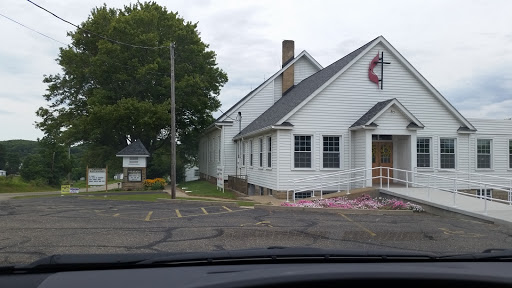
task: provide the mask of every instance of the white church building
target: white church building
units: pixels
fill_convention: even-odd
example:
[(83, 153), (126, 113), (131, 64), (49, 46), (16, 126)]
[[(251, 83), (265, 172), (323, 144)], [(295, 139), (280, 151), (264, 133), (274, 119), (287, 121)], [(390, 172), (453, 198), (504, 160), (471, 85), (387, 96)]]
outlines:
[[(426, 173), (448, 174), (454, 171), (474, 172), (507, 177), (512, 177), (512, 120), (467, 119), (423, 77), (384, 37), (380, 36), (326, 67), (322, 67), (306, 50), (294, 56), (294, 41), (283, 40), (282, 68), (219, 117), (201, 136), (199, 151), (199, 169), (201, 178), (212, 180), (220, 175), (225, 182), (230, 177), (242, 177), (247, 180), (248, 190), (252, 195), (271, 194), (280, 198), (286, 197), (286, 191), (293, 188), (291, 180), (356, 168), (387, 167)], [(368, 178), (364, 186), (376, 185), (375, 180)], [(380, 170), (373, 170), (374, 176), (379, 176)], [(397, 179), (405, 175), (391, 175)]]

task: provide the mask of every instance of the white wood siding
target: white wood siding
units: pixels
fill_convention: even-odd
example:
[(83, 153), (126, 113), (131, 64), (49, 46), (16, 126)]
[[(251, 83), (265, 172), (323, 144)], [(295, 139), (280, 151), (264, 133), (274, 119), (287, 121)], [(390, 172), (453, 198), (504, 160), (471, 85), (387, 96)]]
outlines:
[[(134, 156), (136, 157), (123, 157), (123, 167), (146, 167), (146, 157), (138, 157)], [(130, 158), (137, 158), (137, 160), (135, 161), (130, 161)], [(131, 162), (133, 163), (130, 163)]]
[(399, 109), (394, 105), (393, 105), (381, 114), (374, 122), (378, 127), (372, 134), (392, 134), (396, 133), (403, 134), (404, 132), (408, 134), (406, 127), (410, 124), (411, 120), (401, 113)]
[[(237, 147), (232, 138), (239, 133), (240, 129), (238, 119), (238, 112), (242, 113), (241, 129), (243, 129), (253, 121), (273, 104), (274, 104), (274, 86), (272, 81), (271, 81), (237, 110), (228, 115), (227, 121), (233, 121), (233, 126), (221, 126), (224, 130), (223, 145), (224, 172), (226, 180), (228, 175), (237, 175), (236, 169), (237, 165), (236, 152)], [(216, 166), (208, 164), (208, 172), (203, 172), (202, 168), (200, 173), (206, 173), (211, 176), (216, 176)], [(212, 133), (219, 133), (218, 130), (208, 134), (207, 137), (212, 137)], [(200, 155), (202, 150), (200, 145)]]
[[(348, 128), (365, 113), (378, 102), (390, 99), (396, 98), (414, 115), (425, 125), (425, 129), (416, 132), (418, 137), (431, 137), (435, 136), (452, 137), (458, 137), (457, 129), (461, 126), (460, 121), (445, 107), (439, 102), (435, 96), (388, 51), (380, 43), (366, 54), (303, 107), (288, 119), (294, 125), (293, 134), (317, 133), (322, 134), (337, 134), (346, 133)], [(368, 65), (378, 51), (384, 51), (386, 61), (393, 63), (384, 67), (384, 90), (368, 80)], [(391, 116), (391, 113), (385, 113), (381, 119), (377, 119), (376, 123), (383, 127), (387, 125), (395, 125), (397, 119), (402, 131), (409, 122), (403, 116), (397, 115)], [(290, 179), (303, 177), (305, 174), (297, 171), (289, 170), (288, 173), (280, 172), (281, 184)], [(352, 150), (355, 167), (365, 163), (359, 157), (365, 157), (356, 150)], [(380, 66), (376, 66), (375, 71), (380, 71)], [(403, 117), (396, 119), (389, 119), (388, 117)], [(349, 152), (344, 148), (344, 153)], [(357, 138), (358, 134), (352, 134)], [(433, 143), (436, 147), (438, 142)]]
[[(468, 119), (475, 127), (477, 131), (471, 138), (469, 149), (470, 165), (469, 170), (473, 173), (480, 173), (503, 177), (507, 177), (512, 180), (512, 169), (509, 168), (509, 140), (512, 140), (512, 121), (510, 120), (473, 119)], [(476, 152), (477, 139), (492, 139), (492, 156), (491, 154), (492, 169), (488, 170), (476, 169), (477, 162), (476, 157), (477, 150)], [(510, 185), (510, 181), (509, 183), (502, 183)]]
[[(246, 162), (248, 183), (275, 190), (277, 190), (277, 141), (277, 131), (272, 131), (274, 132), (265, 134), (256, 137), (245, 139), (249, 144), (252, 139), (253, 143), (253, 166), (250, 166), (250, 145), (246, 149)], [(267, 138), (268, 136), (272, 137), (272, 164), (270, 168), (268, 166), (267, 157), (268, 145)], [(261, 168), (259, 164), (259, 142), (261, 138), (263, 141), (263, 162)], [(259, 190), (256, 190), (254, 194), (259, 195)]]
[[(218, 137), (221, 136), (221, 130), (215, 128), (215, 130), (202, 137), (201, 142), (204, 145), (200, 145), (200, 155), (207, 155), (205, 160), (203, 156), (200, 162), (200, 172), (211, 176), (216, 178), (217, 167), (220, 163), (218, 156), (218, 147), (217, 145)], [(206, 153), (204, 153), (204, 149), (206, 149)], [(202, 147), (207, 147), (205, 148), (201, 148)]]
[(274, 84), (273, 82), (274, 90), (274, 103), (278, 101), (282, 96), (282, 75), (280, 75), (274, 79)]
[(312, 64), (309, 60), (304, 57), (301, 57), (303, 58), (297, 60), (294, 64), (294, 85), (296, 85), (302, 81), (318, 71), (318, 68)]

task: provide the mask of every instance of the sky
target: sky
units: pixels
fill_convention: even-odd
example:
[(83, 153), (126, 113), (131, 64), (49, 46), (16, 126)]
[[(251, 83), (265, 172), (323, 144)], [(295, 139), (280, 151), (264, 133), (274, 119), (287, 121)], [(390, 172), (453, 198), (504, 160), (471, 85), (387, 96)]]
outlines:
[[(284, 39), (295, 40), (295, 55), (305, 49), (324, 67), (378, 36), (382, 35), (446, 98), (466, 117), (499, 119), (512, 118), (512, 12), (512, 1), (398, 1), (299, 1), (259, 0), (255, 1), (193, 0), (155, 1), (171, 11), (178, 12), (186, 21), (197, 22), (201, 37), (217, 54), (218, 66), (228, 74), (229, 81), (223, 88), (219, 96), (222, 104), (221, 111), (225, 111), (260, 83), (280, 69), (281, 61), (281, 44)], [(44, 136), (33, 124), (40, 120), (35, 114), (37, 109), (48, 104), (43, 97), (47, 87), (42, 81), (44, 75), (60, 73), (60, 68), (55, 61), (63, 44), (49, 39), (0, 16), (0, 140), (19, 139), (35, 140)], [(66, 33), (75, 30), (73, 26), (61, 21), (24, 0), (1, 0), (0, 13), (24, 25), (64, 43), (71, 43)], [(87, 18), (92, 8), (103, 5), (120, 8), (131, 1), (91, 0), (32, 0), (72, 23), (79, 24)], [(218, 111), (213, 116), (219, 116), (222, 112)]]

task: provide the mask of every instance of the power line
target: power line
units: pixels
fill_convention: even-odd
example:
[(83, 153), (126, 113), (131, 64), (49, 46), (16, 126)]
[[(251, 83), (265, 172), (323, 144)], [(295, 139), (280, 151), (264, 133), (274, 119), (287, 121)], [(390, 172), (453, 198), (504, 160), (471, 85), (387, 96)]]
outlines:
[(237, 120), (238, 122), (238, 117), (237, 115), (237, 119), (234, 119), (228, 115), (219, 108), (218, 110), (222, 113), (224, 114), (222, 115), (226, 115), (226, 117), (236, 122)]
[[(0, 17), (1, 16), (23, 27), (41, 35), (49, 39), (66, 46), (68, 45), (73, 47), (77, 49), (79, 49), (79, 48), (72, 44), (67, 44), (38, 31), (27, 26), (11, 18), (0, 13)], [(116, 64), (125, 67), (133, 69), (139, 68), (141, 67), (136, 67), (123, 64), (114, 61), (111, 63)], [(146, 71), (146, 73), (164, 75), (168, 75), (167, 73), (148, 71)], [(83, 54), (89, 56), (92, 60), (92, 55)]]
[(63, 45), (67, 45), (66, 43), (62, 42), (51, 37), (38, 31), (27, 26), (15, 20), (4, 15), (0, 13), (0, 17), (1, 16), (17, 24), (22, 26), (23, 27), (41, 35), (47, 38), (59, 43)]
[(62, 21), (71, 25), (90, 34), (94, 35), (108, 41), (118, 44), (132, 47), (136, 48), (149, 49), (167, 49), (170, 47), (166, 46), (154, 46), (156, 47), (149, 46), (145, 46), (135, 45), (127, 43), (113, 39), (107, 37), (88, 30), (81, 27), (67, 20), (66, 20), (52, 12), (41, 6), (35, 3), (30, 0), (26, 0), (30, 3), (50, 14)]

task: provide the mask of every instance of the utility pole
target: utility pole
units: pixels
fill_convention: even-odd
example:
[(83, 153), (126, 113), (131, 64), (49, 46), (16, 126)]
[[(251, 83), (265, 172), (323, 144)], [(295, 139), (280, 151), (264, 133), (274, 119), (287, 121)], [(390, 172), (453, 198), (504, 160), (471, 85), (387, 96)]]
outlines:
[(170, 55), (171, 77), (171, 198), (174, 199), (176, 198), (176, 139), (175, 114), (175, 80), (174, 61), (175, 63), (174, 54), (175, 44), (174, 42), (170, 44)]
[(71, 165), (70, 169), (68, 173), (68, 184), (71, 185), (71, 171), (72, 167), (70, 153), (71, 148), (69, 145), (68, 150), (68, 156), (69, 164)]

